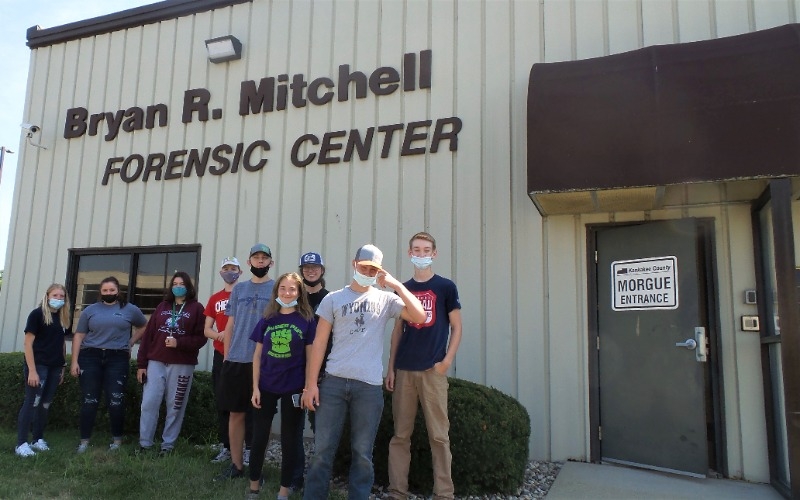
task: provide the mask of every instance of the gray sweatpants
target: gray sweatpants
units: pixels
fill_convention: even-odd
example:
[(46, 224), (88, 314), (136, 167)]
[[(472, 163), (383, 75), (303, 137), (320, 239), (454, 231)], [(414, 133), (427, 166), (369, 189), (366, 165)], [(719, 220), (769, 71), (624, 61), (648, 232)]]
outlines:
[(149, 360), (147, 370), (147, 381), (144, 385), (142, 398), (140, 422), (140, 446), (147, 448), (152, 446), (162, 401), (166, 402), (166, 418), (162, 438), (161, 450), (172, 450), (180, 432), (193, 379), (192, 375), (195, 367), (191, 365), (179, 364), (167, 364), (157, 361)]

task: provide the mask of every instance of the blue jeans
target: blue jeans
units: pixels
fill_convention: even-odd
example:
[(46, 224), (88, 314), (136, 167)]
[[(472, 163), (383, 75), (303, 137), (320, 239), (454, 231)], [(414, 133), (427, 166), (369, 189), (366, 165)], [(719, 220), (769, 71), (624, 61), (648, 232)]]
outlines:
[(18, 433), (17, 446), (26, 442), (31, 428), (33, 436), (32, 443), (37, 441), (43, 437), (43, 433), (47, 423), (49, 409), (60, 381), (64, 368), (60, 365), (56, 366), (36, 365), (36, 369), (40, 382), (38, 386), (32, 387), (27, 384), (29, 373), (28, 365), (23, 362), (23, 371), (25, 387), (24, 401), (18, 416)]
[(78, 360), (80, 370), (79, 380), (82, 396), (82, 403), (80, 413), (80, 436), (82, 440), (88, 440), (91, 436), (95, 422), (100, 400), (101, 392), (104, 392), (106, 405), (109, 413), (112, 438), (122, 438), (125, 412), (124, 405), (124, 399), (129, 371), (130, 352), (123, 350), (117, 350), (93, 348), (81, 348)]
[(374, 472), (372, 460), (374, 442), (383, 411), (383, 401), (382, 386), (328, 375), (319, 383), (320, 404), (316, 411), (315, 451), (305, 483), (304, 500), (316, 500), (327, 498), (333, 463), (346, 417), (349, 412), (351, 427), (351, 446), (352, 458), (349, 475), (348, 500), (365, 500), (369, 498), (374, 479)]

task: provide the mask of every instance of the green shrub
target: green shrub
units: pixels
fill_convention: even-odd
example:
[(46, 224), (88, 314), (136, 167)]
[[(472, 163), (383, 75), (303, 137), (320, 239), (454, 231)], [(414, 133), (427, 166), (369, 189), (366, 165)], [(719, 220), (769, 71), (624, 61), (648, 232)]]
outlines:
[[(516, 400), (495, 389), (459, 379), (449, 378), (448, 410), (449, 414), (452, 461), (452, 474), (456, 494), (460, 496), (493, 493), (515, 493), (522, 483), (528, 459), (528, 445), (530, 433), (530, 420), (526, 409)], [(411, 441), (411, 464), (409, 474), (409, 486), (412, 491), (431, 492), (433, 484), (431, 457), (426, 428), (421, 408), (419, 408)], [(388, 484), (388, 446), (393, 434), (392, 401), (391, 393), (384, 391), (384, 409), (375, 444), (373, 459), (375, 471), (375, 481), (380, 484)], [(345, 425), (334, 467), (337, 474), (346, 476), (350, 464), (349, 421)]]
[[(530, 425), (528, 413), (519, 402), (495, 389), (451, 377), (448, 402), (453, 479), (457, 495), (471, 495), (491, 493), (515, 493), (522, 483), (527, 462)], [(217, 417), (210, 372), (194, 371), (194, 378), (181, 434), (182, 438), (197, 443), (215, 442)], [(0, 401), (0, 426), (15, 430), (17, 416), (24, 397), (24, 383), (22, 375), (23, 353), (0, 353), (0, 393), (4, 396)], [(413, 491), (432, 492), (432, 468), (427, 433), (421, 409), (419, 409), (411, 442), (411, 464), (408, 483)], [(73, 429), (77, 441), (80, 405), (79, 382), (66, 371), (64, 383), (58, 388), (49, 416), (48, 428)], [(375, 481), (380, 484), (388, 484), (388, 446), (393, 433), (392, 402), (391, 393), (384, 391), (384, 409), (374, 449)], [(125, 433), (136, 442), (138, 436), (142, 386), (135, 380), (136, 366), (132, 359), (126, 397)], [(346, 477), (350, 463), (349, 440), (349, 422), (346, 422), (334, 468), (335, 472)], [(108, 430), (108, 418), (104, 403), (101, 403), (95, 429)], [(161, 419), (156, 436), (160, 436), (165, 414), (162, 406)]]
[[(210, 372), (194, 371), (194, 377), (181, 433), (181, 437), (197, 443), (216, 441), (216, 426), (217, 418)], [(1, 353), (0, 358), (0, 394), (4, 395), (0, 402), (0, 426), (7, 428), (16, 428), (17, 416), (24, 398), (24, 382), (22, 373), (24, 358), (23, 353)], [(65, 370), (64, 383), (58, 387), (49, 415), (48, 428), (67, 429), (74, 429), (78, 439), (79, 419), (81, 395), (78, 380), (70, 375), (68, 366)], [(131, 359), (125, 403), (126, 407), (125, 433), (138, 439), (140, 409), (141, 405), (142, 387), (136, 379), (136, 361)], [(95, 429), (108, 429), (108, 414), (103, 401), (99, 407)], [(160, 436), (165, 416), (163, 404), (156, 436)]]

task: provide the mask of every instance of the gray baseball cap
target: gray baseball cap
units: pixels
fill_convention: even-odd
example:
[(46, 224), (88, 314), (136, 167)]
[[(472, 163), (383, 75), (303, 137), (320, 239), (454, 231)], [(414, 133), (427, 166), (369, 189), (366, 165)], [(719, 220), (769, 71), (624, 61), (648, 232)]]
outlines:
[(355, 260), (357, 264), (372, 266), (382, 270), (382, 264), (383, 252), (375, 246), (371, 244), (366, 244), (359, 248), (356, 253)]

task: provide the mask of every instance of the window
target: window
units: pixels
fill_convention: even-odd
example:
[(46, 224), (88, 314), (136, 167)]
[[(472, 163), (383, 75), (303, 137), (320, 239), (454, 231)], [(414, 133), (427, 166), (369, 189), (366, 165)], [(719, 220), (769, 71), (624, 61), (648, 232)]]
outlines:
[(67, 288), (74, 301), (73, 320), (73, 328), (76, 326), (82, 310), (87, 306), (98, 301), (101, 280), (109, 276), (115, 276), (120, 281), (120, 293), (130, 302), (136, 305), (149, 317), (163, 297), (168, 281), (176, 271), (184, 271), (189, 274), (196, 287), (199, 268), (200, 247), (196, 244), (195, 245), (171, 246), (116, 248), (70, 249)]

